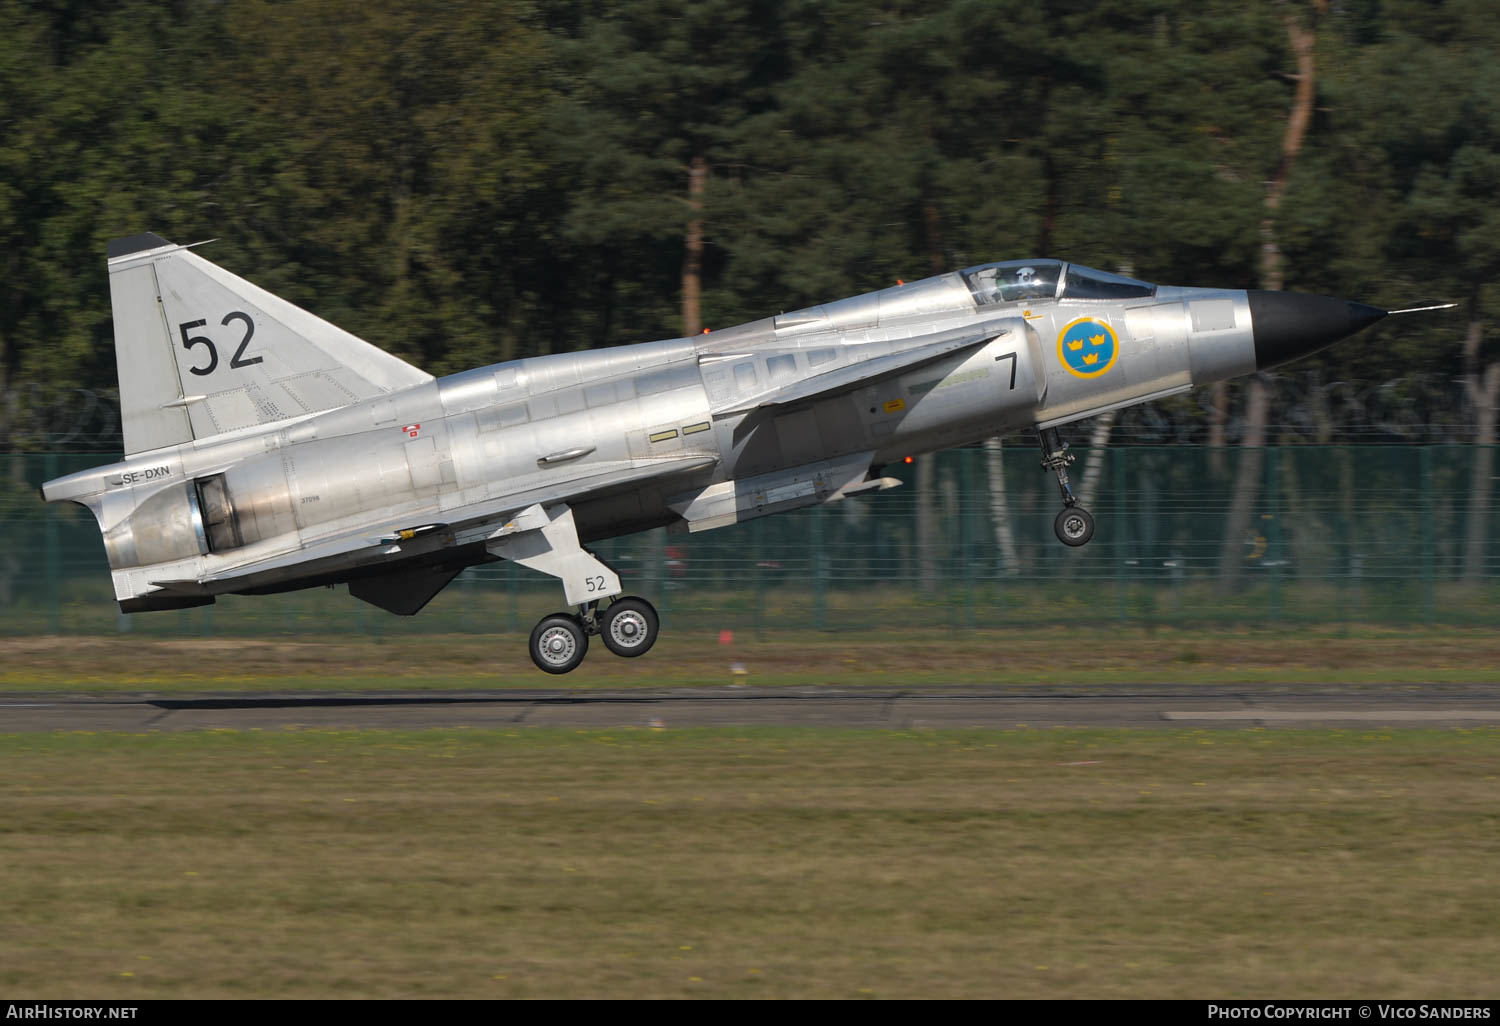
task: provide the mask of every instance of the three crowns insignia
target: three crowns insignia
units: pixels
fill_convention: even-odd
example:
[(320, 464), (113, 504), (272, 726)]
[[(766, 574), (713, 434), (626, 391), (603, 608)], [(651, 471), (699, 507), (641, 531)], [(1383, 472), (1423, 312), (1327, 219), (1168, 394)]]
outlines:
[[(1099, 321), (1088, 318), (1081, 318), (1068, 327), (1059, 340), (1060, 348), (1065, 352), (1064, 362), (1072, 372), (1085, 377), (1097, 376), (1112, 366), (1117, 354), (1116, 341), (1111, 330)], [(1093, 328), (1094, 334), (1084, 334)]]
[[(1102, 334), (1097, 334), (1088, 337), (1089, 343), (1094, 347), (1101, 347), (1105, 345), (1107, 340), (1106, 335)], [(1087, 366), (1092, 366), (1098, 363), (1100, 354), (1092, 352), (1082, 355), (1082, 363)], [(1065, 344), (1070, 351), (1076, 352), (1082, 349), (1084, 344), (1083, 339), (1068, 339)]]

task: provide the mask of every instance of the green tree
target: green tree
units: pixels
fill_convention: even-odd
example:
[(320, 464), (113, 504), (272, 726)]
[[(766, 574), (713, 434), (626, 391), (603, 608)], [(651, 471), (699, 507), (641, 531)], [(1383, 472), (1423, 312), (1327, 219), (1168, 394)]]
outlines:
[[(630, 341), (698, 331), (704, 324), (703, 288), (741, 239), (724, 236), (718, 209), (744, 173), (755, 124), (772, 102), (772, 86), (784, 75), (790, 58), (785, 45), (790, 4), (766, 3), (648, 1), (602, 4), (568, 39), (563, 51), (572, 87), (554, 113), (556, 165), (571, 189), (562, 233), (577, 259), (572, 273), (579, 289), (572, 298), (589, 331), (579, 342)], [(710, 321), (721, 325), (722, 308), (713, 308)]]
[(240, 216), (260, 262), (274, 262), (265, 282), (356, 333), (437, 374), (526, 352), (534, 330), (535, 284), (540, 278), (534, 206), (550, 210), (546, 163), (535, 142), (549, 98), (549, 43), (524, 4), (457, 4), (438, 14), (416, 7), (371, 5), (345, 0), (313, 0), (301, 4), (245, 3), (231, 8), (225, 72), (253, 113), (257, 145), (243, 157), (254, 168), (260, 187), (240, 201)]
[(232, 165), (233, 100), (214, 91), (207, 41), (216, 38), (218, 10), (208, 3), (183, 3), (175, 10), (162, 4), (138, 3), (41, 5), (20, 12), (8, 7), (2, 32), (6, 143), (0, 151), (0, 227), (6, 248), (5, 302), (0, 314), (0, 362), (12, 384), (31, 385), (16, 402), (22, 420), (36, 401), (59, 389), (113, 386), (115, 375), (103, 250), (106, 240), (150, 228), (165, 232), (191, 231), (205, 220)]

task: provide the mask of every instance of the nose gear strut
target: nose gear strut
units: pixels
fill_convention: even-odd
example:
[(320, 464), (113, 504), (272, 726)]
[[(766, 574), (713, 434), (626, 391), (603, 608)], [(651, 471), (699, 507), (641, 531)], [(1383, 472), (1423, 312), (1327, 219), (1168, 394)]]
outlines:
[(1059, 540), (1071, 547), (1078, 547), (1087, 543), (1094, 535), (1094, 520), (1091, 514), (1080, 505), (1071, 490), (1067, 468), (1076, 459), (1056, 428), (1046, 428), (1039, 431), (1040, 442), (1043, 456), (1042, 467), (1056, 475), (1064, 507), (1054, 521), (1054, 531)]

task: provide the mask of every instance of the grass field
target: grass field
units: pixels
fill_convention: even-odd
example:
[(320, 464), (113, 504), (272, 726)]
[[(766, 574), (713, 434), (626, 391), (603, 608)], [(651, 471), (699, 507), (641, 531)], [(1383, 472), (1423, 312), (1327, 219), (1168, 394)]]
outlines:
[(741, 634), (725, 646), (712, 631), (667, 634), (652, 652), (637, 661), (615, 658), (596, 640), (584, 665), (564, 678), (545, 675), (530, 664), (523, 636), (419, 635), (389, 639), (336, 637), (150, 639), (125, 635), (0, 638), (0, 690), (158, 691), (509, 687), (618, 687), (728, 683), (731, 663), (742, 663), (752, 683), (907, 686), (928, 683), (1343, 683), (1500, 682), (1500, 635), (1491, 630), (1365, 629), (1354, 631), (1295, 629), (1229, 631), (1106, 629), (1101, 632), (1041, 629), (976, 631), (902, 630), (852, 636), (808, 631), (774, 633), (759, 641)]
[(202, 732), (166, 735), (0, 735), (0, 988), (14, 997), (1348, 997), (1495, 997), (1499, 957), (1500, 731), (1441, 731), (1081, 731), (912, 732), (781, 730), (650, 731)]

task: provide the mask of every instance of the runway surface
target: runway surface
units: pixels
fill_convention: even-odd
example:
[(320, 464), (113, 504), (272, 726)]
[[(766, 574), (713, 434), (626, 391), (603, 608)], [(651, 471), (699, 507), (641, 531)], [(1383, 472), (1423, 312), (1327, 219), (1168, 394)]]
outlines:
[(1185, 728), (1312, 727), (1444, 727), (1500, 724), (1500, 687), (1490, 684), (1367, 685), (1132, 685), (1075, 687), (962, 686), (897, 689), (707, 687), (620, 690), (508, 689), (438, 692), (343, 692), (267, 694), (81, 695), (54, 693), (10, 693), (0, 699), (0, 732), (95, 731), (174, 731), (200, 729), (263, 729), (485, 727), (645, 727), (780, 726), (895, 729), (986, 727), (996, 728), (1097, 727)]

